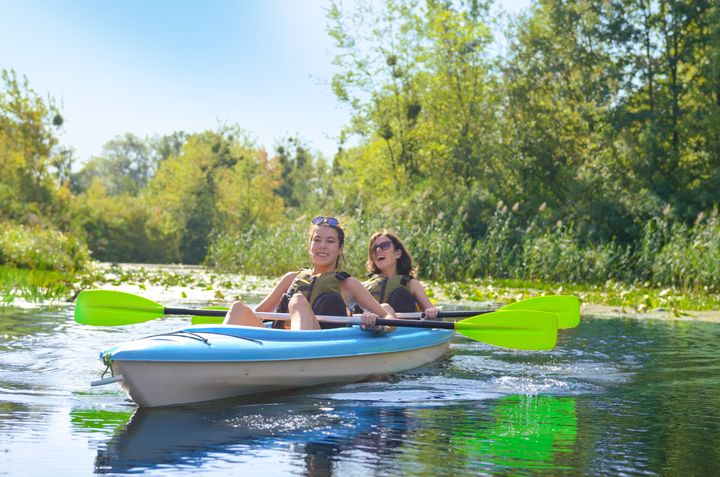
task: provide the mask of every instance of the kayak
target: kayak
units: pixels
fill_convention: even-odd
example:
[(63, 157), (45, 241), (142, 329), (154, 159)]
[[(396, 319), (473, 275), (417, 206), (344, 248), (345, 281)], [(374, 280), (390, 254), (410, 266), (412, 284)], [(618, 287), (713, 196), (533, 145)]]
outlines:
[(291, 331), (278, 329), (225, 325), (195, 325), (165, 334), (150, 336), (116, 345), (100, 353), (100, 359), (112, 370), (112, 376), (92, 382), (94, 386), (118, 382), (133, 401), (141, 407), (171, 406), (334, 383), (359, 381), (374, 376), (388, 375), (419, 367), (438, 359), (447, 352), (453, 330), (399, 327), (388, 333), (378, 333), (362, 330), (357, 326), (320, 330)]

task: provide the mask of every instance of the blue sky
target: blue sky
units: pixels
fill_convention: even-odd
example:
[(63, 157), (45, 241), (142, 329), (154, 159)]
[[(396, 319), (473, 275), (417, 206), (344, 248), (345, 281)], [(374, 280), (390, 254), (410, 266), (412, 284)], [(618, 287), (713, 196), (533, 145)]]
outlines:
[[(336, 149), (336, 137), (349, 118), (349, 109), (338, 103), (330, 91), (332, 43), (325, 32), (327, 0), (313, 0), (0, 0), (0, 68), (14, 69), (19, 76), (27, 76), (31, 87), (45, 99), (50, 94), (61, 106), (65, 122), (61, 143), (75, 148), (78, 162), (100, 153), (104, 143), (128, 131), (142, 137), (182, 130), (191, 133), (214, 128), (220, 123), (240, 124), (260, 146), (270, 150), (281, 137), (298, 134), (311, 148), (330, 158)], [(497, 2), (510, 12), (526, 8), (531, 0), (506, 0)]]

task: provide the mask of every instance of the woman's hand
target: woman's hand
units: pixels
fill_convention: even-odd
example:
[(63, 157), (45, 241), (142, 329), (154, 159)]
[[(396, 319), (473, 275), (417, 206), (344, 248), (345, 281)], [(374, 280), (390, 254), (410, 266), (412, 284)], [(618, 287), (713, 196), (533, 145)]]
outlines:
[(369, 311), (364, 311), (361, 318), (361, 322), (360, 327), (365, 330), (370, 331), (383, 331), (386, 327), (380, 325), (376, 325), (376, 320), (378, 319), (378, 315)]
[(423, 318), (426, 319), (432, 319), (430, 320), (437, 318), (439, 311), (436, 307), (432, 306), (429, 307), (424, 309), (423, 314), (424, 314)]

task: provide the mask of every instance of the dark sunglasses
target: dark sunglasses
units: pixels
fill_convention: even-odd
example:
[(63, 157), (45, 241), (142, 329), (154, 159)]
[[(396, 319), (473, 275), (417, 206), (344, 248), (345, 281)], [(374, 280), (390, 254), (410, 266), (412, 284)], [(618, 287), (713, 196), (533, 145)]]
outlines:
[(392, 241), (385, 241), (374, 245), (373, 245), (371, 250), (374, 252), (378, 249), (381, 249), (386, 251), (390, 249), (390, 248), (393, 244)]
[(328, 217), (318, 216), (314, 218), (313, 218), (311, 224), (316, 225), (326, 224), (332, 227), (338, 227), (339, 223), (338, 219), (332, 217)]

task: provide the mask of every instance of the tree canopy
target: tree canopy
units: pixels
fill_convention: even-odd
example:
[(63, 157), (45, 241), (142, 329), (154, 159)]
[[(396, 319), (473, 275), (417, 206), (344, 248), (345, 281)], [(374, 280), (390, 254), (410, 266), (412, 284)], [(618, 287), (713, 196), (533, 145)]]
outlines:
[(3, 71), (4, 88), (0, 92), (0, 206), (3, 220), (19, 223), (41, 222), (83, 236), (95, 257), (105, 260), (202, 262), (232, 256), (238, 246), (254, 248), (257, 240), (286, 240), (279, 228), (321, 213), (344, 216), (359, 232), (388, 226), (404, 232), (434, 277), (499, 275), (552, 277), (557, 269), (579, 280), (600, 280), (603, 274), (631, 280), (654, 278), (675, 282), (682, 279), (662, 274), (662, 269), (698, 270), (702, 262), (686, 249), (694, 238), (709, 258), (720, 246), (708, 238), (716, 228), (720, 179), (720, 6), (711, 0), (538, 0), (530, 10), (503, 23), (496, 20), (490, 1), (386, 0), (354, 3), (351, 9), (334, 0), (327, 11), (328, 33), (335, 42), (335, 75), (330, 86), (338, 101), (352, 108), (337, 155), (326, 159), (308, 148), (301, 137), (285, 137), (270, 152), (256, 146), (239, 125), (224, 125), (204, 131), (149, 138), (125, 134), (110, 140), (100, 154), (72, 173), (72, 150), (61, 146), (57, 138), (63, 119), (51, 99), (46, 104), (13, 71)]

